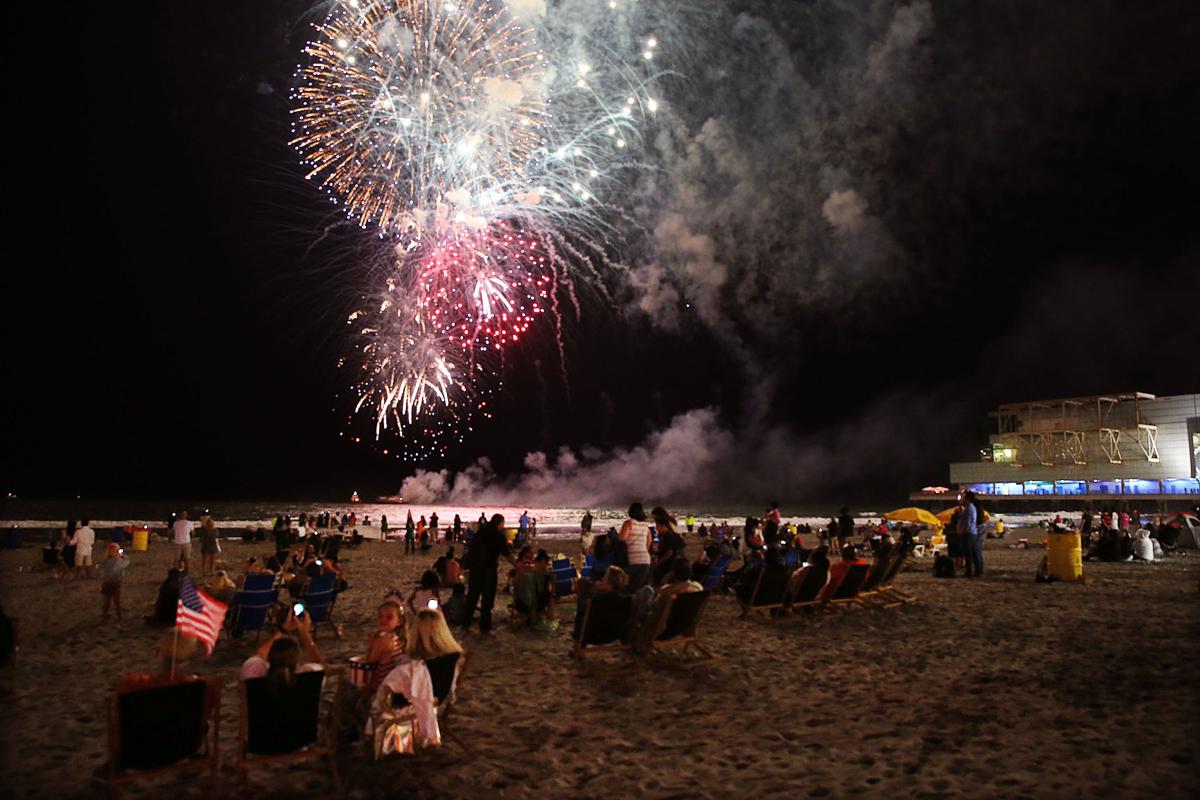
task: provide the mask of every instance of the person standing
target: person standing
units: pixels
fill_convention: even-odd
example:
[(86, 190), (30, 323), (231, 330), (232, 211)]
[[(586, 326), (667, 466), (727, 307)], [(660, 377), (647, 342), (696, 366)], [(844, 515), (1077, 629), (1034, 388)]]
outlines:
[(460, 515), (456, 513), (452, 524), (451, 533), (451, 542), (458, 542), (462, 540), (463, 536), (463, 524)]
[(527, 510), (522, 513), (519, 519), (519, 525), (518, 530), (519, 540), (523, 545), (527, 541), (530, 519)]
[(173, 533), (173, 542), (177, 549), (177, 556), (176, 561), (179, 568), (187, 572), (190, 562), (192, 533), (195, 527), (195, 523), (189, 520), (187, 510), (182, 510), (172, 527)]
[(981, 577), (983, 572), (982, 553), (982, 545), (979, 540), (977, 508), (974, 502), (973, 492), (965, 491), (960, 502), (961, 508), (957, 522), (957, 529), (963, 544), (965, 563), (965, 577)]
[(218, 530), (211, 516), (205, 516), (200, 529), (202, 564), (202, 575), (206, 576), (215, 572), (215, 555), (220, 552), (220, 546), (218, 540)]
[(843, 547), (853, 539), (854, 535), (854, 518), (850, 515), (848, 507), (843, 506), (840, 511), (840, 514), (837, 520), (837, 534), (839, 542), (839, 549)]
[(786, 538), (786, 533), (781, 534), (780, 531), (782, 523), (781, 513), (777, 501), (771, 500), (769, 506), (764, 517), (764, 538), (766, 546), (770, 546)]
[(386, 515), (381, 515), (380, 524), (381, 536), (381, 540), (387, 540), (389, 532), (389, 527), (387, 517)]
[(581, 552), (586, 553), (590, 550), (592, 544), (593, 538), (592, 530), (593, 518), (590, 510), (587, 510), (581, 520)]
[(115, 615), (118, 622), (122, 621), (122, 612), (120, 600), (121, 589), (124, 573), (130, 563), (129, 558), (124, 555), (124, 551), (115, 542), (107, 545), (107, 557), (101, 565), (101, 593), (105, 599), (102, 610), (102, 620), (107, 621), (110, 615), (110, 606), (115, 608)]
[(685, 516), (685, 523), (686, 529), (689, 534), (693, 533), (694, 528), (695, 524), (695, 518), (693, 514), (690, 513)]
[(95, 532), (90, 526), (88, 518), (81, 518), (80, 526), (75, 532), (69, 544), (75, 547), (74, 560), (76, 578), (85, 577), (90, 578), (93, 564), (92, 551), (95, 540)]
[(646, 515), (640, 502), (635, 502), (630, 505), (627, 518), (623, 523), (617, 537), (625, 545), (627, 564), (626, 570), (629, 576), (629, 590), (633, 592), (645, 585), (650, 578), (651, 562), (650, 552), (651, 540), (651, 532), (646, 523)]
[(469, 629), (476, 605), (480, 606), (479, 624), (481, 633), (489, 634), (492, 627), (492, 614), (498, 582), (497, 572), (499, 559), (502, 555), (514, 567), (516, 563), (504, 532), (504, 516), (495, 513), (474, 535), (463, 561), (470, 570), (468, 590), (463, 626), (464, 631)]
[(429, 525), (430, 541), (433, 543), (437, 543), (439, 530), (439, 519), (435, 510), (431, 515), (429, 521)]
[(405, 554), (415, 553), (415, 524), (410, 510), (408, 510), (405, 526)]

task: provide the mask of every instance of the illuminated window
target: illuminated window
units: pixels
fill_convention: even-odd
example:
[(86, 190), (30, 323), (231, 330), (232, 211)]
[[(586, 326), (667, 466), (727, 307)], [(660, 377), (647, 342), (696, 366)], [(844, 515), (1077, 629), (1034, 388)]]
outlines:
[(1037, 496), (1054, 495), (1054, 483), (1045, 481), (1026, 481), (1024, 484), (1024, 494), (1027, 495)]
[(1160, 485), (1158, 481), (1154, 480), (1130, 479), (1124, 480), (1124, 494), (1156, 494), (1160, 493)]
[(1057, 481), (1055, 484), (1055, 493), (1059, 495), (1084, 495), (1087, 491), (1087, 485), (1085, 481)]
[(1017, 450), (1009, 445), (999, 444), (992, 444), (992, 461), (998, 463), (1015, 463), (1017, 455)]
[(1163, 481), (1163, 490), (1164, 494), (1200, 494), (1200, 479), (1167, 479)]
[(1018, 482), (999, 482), (995, 484), (995, 494), (1004, 496), (1017, 495), (1022, 495), (1024, 492), (1023, 484)]
[(1094, 481), (1088, 483), (1088, 494), (1119, 495), (1122, 493), (1121, 488), (1121, 482), (1116, 480), (1108, 481)]

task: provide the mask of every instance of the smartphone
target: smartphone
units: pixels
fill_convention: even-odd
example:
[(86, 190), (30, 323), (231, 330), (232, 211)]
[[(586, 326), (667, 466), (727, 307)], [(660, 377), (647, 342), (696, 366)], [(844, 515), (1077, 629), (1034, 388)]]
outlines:
[(427, 602), (427, 608), (434, 610), (438, 609), (439, 603), (437, 599), (429, 599)]
[(318, 566), (323, 566), (323, 562), (321, 559), (317, 559), (316, 561), (315, 559), (315, 565)]
[(302, 617), (305, 612), (305, 605), (301, 602), (297, 602), (292, 606), (293, 615), (298, 618)]
[(124, 556), (125, 552), (123, 548), (119, 548), (118, 551), (118, 555), (120, 556)]

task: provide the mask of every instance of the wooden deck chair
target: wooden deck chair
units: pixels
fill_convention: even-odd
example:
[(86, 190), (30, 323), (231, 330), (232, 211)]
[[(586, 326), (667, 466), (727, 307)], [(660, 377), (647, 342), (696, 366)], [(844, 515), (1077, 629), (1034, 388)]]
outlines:
[(329, 624), (337, 637), (341, 639), (341, 634), (332, 619), (332, 615), (337, 596), (335, 589), (336, 573), (323, 573), (311, 579), (303, 597), (305, 608), (305, 613), (309, 615), (312, 625), (312, 630), (314, 637), (317, 631), (318, 624), (324, 622)]
[[(447, 725), (454, 704), (448, 700), (457, 683), (461, 683), (469, 661), (468, 654), (465, 650), (463, 653), (453, 653), (425, 661), (425, 665), (429, 672), (434, 694), (439, 727), (443, 738), (452, 740), (469, 754), (474, 755), (475, 751), (459, 738)], [(395, 712), (411, 704), (402, 693), (391, 693), (390, 712)]]
[(789, 593), (785, 600), (786, 607), (791, 611), (802, 608), (819, 606), (822, 602), (819, 596), (828, 582), (829, 574), (829, 567), (820, 568), (810, 565), (793, 574), (789, 579)]
[(898, 554), (894, 562), (880, 580), (875, 596), (880, 599), (892, 601), (887, 604), (893, 606), (916, 602), (918, 598), (914, 595), (895, 588), (894, 581), (909, 559), (911, 550), (906, 548), (897, 548)]
[(343, 792), (336, 760), (337, 711), (336, 703), (329, 712), (324, 731), (320, 730), (321, 694), (325, 676), (323, 671), (296, 673), (294, 684), (277, 693), (273, 692), (267, 677), (240, 681), (241, 715), (237, 766), (242, 783), (246, 782), (248, 769), (257, 763), (294, 761), (327, 758), (333, 782), (338, 796)]
[(212, 707), (206, 707), (206, 696), (209, 691), (208, 680), (200, 679), (118, 693), (108, 699), (108, 760), (106, 776), (110, 794), (116, 798), (123, 783), (169, 772), (204, 769), (216, 780), (218, 765), (219, 693), (213, 692)]
[[(592, 596), (584, 609), (578, 632), (573, 642), (572, 655), (582, 662), (587, 652), (631, 652), (629, 641), (630, 629), (634, 608), (632, 596), (609, 594), (598, 594)], [(595, 602), (603, 597), (600, 603)]]
[(551, 565), (551, 571), (553, 583), (553, 590), (555, 599), (560, 601), (575, 600), (575, 582), (577, 575), (576, 571), (570, 560), (565, 558), (554, 560)]
[(707, 592), (716, 592), (721, 588), (721, 584), (730, 560), (730, 556), (726, 555), (721, 555), (711, 564), (708, 571), (701, 580), (701, 584)]
[(742, 617), (747, 617), (754, 613), (760, 613), (774, 609), (784, 609), (789, 576), (789, 571), (781, 565), (775, 565), (777, 569), (772, 569), (770, 565), (765, 564), (760, 570), (747, 603), (739, 598), (739, 604), (742, 609)]
[(685, 654), (692, 646), (709, 658), (715, 658), (714, 654), (698, 640), (697, 631), (699, 618), (705, 607), (709, 598), (708, 591), (678, 593), (670, 599), (670, 605), (665, 613), (657, 635), (652, 638), (650, 644), (651, 652), (682, 646)]
[(891, 573), (897, 559), (901, 557), (902, 550), (899, 546), (895, 546), (882, 558), (877, 558), (870, 566), (868, 574), (861, 587), (856, 599), (862, 606), (877, 605), (881, 602), (880, 587), (885, 578)]
[(226, 626), (232, 638), (239, 638), (247, 631), (255, 631), (257, 642), (262, 630), (270, 621), (270, 613), (278, 600), (278, 590), (269, 589), (264, 591), (239, 591), (235, 594), (226, 618)]
[(843, 578), (825, 604), (829, 608), (848, 608), (859, 603), (858, 594), (870, 571), (871, 564), (852, 564), (846, 572)]

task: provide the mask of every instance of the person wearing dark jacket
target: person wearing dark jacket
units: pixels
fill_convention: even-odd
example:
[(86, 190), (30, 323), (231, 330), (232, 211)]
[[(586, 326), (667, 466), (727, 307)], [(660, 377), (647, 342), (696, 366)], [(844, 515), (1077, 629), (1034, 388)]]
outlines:
[(492, 626), (492, 615), (498, 583), (497, 576), (498, 563), (501, 556), (515, 566), (515, 560), (504, 532), (504, 517), (496, 513), (473, 537), (463, 562), (470, 570), (468, 590), (463, 626), (464, 630), (469, 630), (476, 606), (480, 604), (479, 624), (481, 633), (489, 634)]

